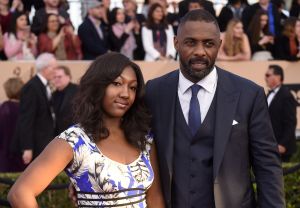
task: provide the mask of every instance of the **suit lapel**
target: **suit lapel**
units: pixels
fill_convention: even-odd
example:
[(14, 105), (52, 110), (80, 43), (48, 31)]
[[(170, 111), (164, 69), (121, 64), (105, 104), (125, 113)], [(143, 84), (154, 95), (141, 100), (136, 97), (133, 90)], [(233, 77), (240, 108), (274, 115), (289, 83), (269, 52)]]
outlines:
[(275, 106), (276, 106), (279, 99), (280, 98), (283, 96), (281, 95), (283, 91), (283, 86), (280, 87), (280, 88), (273, 98), (270, 104), (269, 109), (271, 109)]
[(164, 154), (168, 168), (168, 170), (170, 178), (170, 186), (171, 184), (172, 178), (173, 164), (174, 134), (175, 112), (175, 105), (177, 96), (178, 84), (179, 71), (178, 70), (172, 73), (162, 82), (160, 87), (161, 91), (161, 95), (160, 97), (162, 98), (160, 104), (160, 117), (159, 117), (161, 125), (163, 141), (162, 147), (164, 147)]
[(36, 74), (35, 78), (35, 82), (37, 86), (37, 88), (43, 96), (47, 103), (48, 106), (49, 102), (47, 96), (46, 88), (38, 76)]
[(230, 81), (228, 75), (222, 70), (217, 68), (218, 78), (216, 97), (217, 101), (216, 112), (215, 138), (214, 146), (213, 169), (213, 173), (214, 181), (218, 173), (223, 158), (227, 143), (229, 139), (230, 133), (232, 126), (232, 122), (233, 122), (240, 93), (236, 88)]

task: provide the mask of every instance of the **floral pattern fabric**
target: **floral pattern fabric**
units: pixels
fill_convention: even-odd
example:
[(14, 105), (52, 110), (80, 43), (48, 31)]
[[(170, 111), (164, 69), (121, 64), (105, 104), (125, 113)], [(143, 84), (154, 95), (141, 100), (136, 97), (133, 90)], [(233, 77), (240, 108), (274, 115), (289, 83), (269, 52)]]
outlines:
[(97, 146), (78, 124), (71, 127), (59, 135), (58, 137), (68, 142), (72, 148), (74, 157), (70, 164), (66, 167), (65, 171), (76, 189), (78, 202), (78, 207), (108, 207), (141, 208), (147, 207), (145, 198), (146, 196), (146, 192), (150, 187), (154, 178), (154, 174), (150, 162), (150, 150), (153, 139), (151, 135), (146, 135), (146, 142), (147, 140), (146, 150), (140, 153), (139, 157), (134, 161), (126, 165), (110, 159), (103, 154)]

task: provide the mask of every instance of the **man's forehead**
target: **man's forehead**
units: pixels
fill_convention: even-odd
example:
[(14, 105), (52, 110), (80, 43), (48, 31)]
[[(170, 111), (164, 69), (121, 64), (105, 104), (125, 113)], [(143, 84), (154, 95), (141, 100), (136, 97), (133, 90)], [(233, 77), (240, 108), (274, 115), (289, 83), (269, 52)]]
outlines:
[(218, 38), (220, 37), (220, 33), (217, 27), (213, 22), (195, 21), (189, 21), (179, 27), (177, 36), (182, 38), (193, 37), (206, 37), (212, 39)]

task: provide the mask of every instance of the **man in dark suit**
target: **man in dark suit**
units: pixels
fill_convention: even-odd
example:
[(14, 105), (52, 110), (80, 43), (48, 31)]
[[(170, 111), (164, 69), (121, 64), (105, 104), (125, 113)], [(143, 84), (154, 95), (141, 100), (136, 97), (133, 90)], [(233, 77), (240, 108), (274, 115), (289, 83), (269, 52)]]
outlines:
[[(237, 76), (215, 66), (215, 62), (219, 48), (221, 44), (219, 27), (216, 19), (205, 10), (192, 10), (183, 17), (179, 26), (177, 35), (174, 39), (174, 45), (179, 55), (180, 69), (148, 82), (146, 86), (146, 101), (153, 117), (153, 130), (159, 161), (161, 183), (167, 207), (178, 208), (200, 207), (205, 208), (284, 208), (284, 203), (282, 173), (279, 154), (269, 118), (268, 110), (263, 88), (248, 80)], [(255, 176), (257, 187), (257, 199), (256, 201), (251, 180), (251, 169)]]
[(107, 34), (108, 32), (105, 26), (101, 21), (101, 19), (103, 15), (104, 10), (103, 10), (101, 1), (93, 0), (89, 0), (87, 6), (88, 10), (88, 14), (83, 23), (79, 26), (78, 31), (78, 35), (81, 41), (82, 45), (83, 59), (86, 60), (93, 60), (98, 56), (104, 54), (108, 51), (109, 47)]
[(268, 104), (271, 121), (276, 139), (278, 143), (278, 149), (281, 156), (283, 162), (288, 162), (291, 156), (296, 150), (296, 138), (295, 134), (297, 121), (296, 114), (297, 103), (295, 99), (291, 93), (288, 88), (283, 85), (284, 76), (283, 69), (278, 65), (270, 65), (268, 70), (265, 76), (266, 83), (270, 90), (267, 97)]
[(52, 104), (52, 97), (51, 90), (49, 86), (49, 81), (53, 79), (54, 73), (54, 69), (57, 64), (55, 57), (49, 53), (44, 53), (38, 57), (35, 64), (37, 75), (27, 82), (22, 89), (21, 94), (19, 116), (16, 127), (15, 142), (20, 144), (20, 149), (23, 153), (23, 160), (25, 164), (31, 163), (32, 159), (38, 156), (50, 141), (54, 138), (55, 122), (55, 116)]
[(77, 91), (78, 87), (76, 84), (71, 83), (71, 73), (69, 68), (65, 66), (61, 65), (62, 66), (58, 66), (55, 70), (55, 74), (53, 82), (56, 89), (56, 90), (53, 94), (53, 103), (54, 109), (56, 116), (56, 135), (60, 134), (61, 132), (65, 130), (73, 124), (72, 113), (72, 100), (74, 97)]

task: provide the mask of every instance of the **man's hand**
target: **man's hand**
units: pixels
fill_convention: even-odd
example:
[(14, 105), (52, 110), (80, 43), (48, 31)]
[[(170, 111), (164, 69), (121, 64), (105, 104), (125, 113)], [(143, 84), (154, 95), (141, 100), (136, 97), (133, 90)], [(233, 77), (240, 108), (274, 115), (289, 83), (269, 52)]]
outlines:
[(284, 154), (286, 152), (286, 148), (284, 146), (280, 145), (278, 145), (278, 149), (280, 154)]
[(24, 163), (25, 164), (29, 164), (32, 160), (33, 155), (33, 151), (31, 150), (24, 150), (22, 158)]

